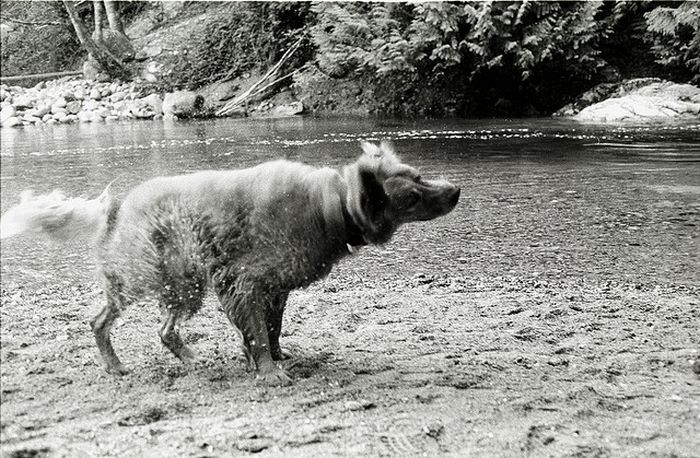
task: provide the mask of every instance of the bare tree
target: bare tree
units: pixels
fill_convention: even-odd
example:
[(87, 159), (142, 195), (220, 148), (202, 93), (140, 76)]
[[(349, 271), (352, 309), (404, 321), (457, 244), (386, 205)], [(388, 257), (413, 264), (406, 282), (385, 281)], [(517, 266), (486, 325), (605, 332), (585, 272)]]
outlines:
[(93, 0), (94, 22), (94, 29), (92, 37), (96, 42), (102, 41), (103, 29), (104, 5), (102, 0)]
[(119, 33), (124, 34), (123, 24), (116, 8), (116, 3), (112, 0), (104, 0), (104, 4), (110, 29), (114, 31)]
[[(127, 79), (129, 73), (121, 59), (113, 54), (109, 49), (102, 45), (102, 39), (97, 43), (91, 38), (79, 17), (73, 1), (63, 0), (63, 4), (68, 14), (79, 41), (89, 54), (103, 69), (107, 73), (111, 76), (120, 78)], [(101, 19), (97, 17), (102, 15), (96, 11), (95, 18), (95, 25), (101, 27)], [(95, 4), (93, 8), (98, 8)]]

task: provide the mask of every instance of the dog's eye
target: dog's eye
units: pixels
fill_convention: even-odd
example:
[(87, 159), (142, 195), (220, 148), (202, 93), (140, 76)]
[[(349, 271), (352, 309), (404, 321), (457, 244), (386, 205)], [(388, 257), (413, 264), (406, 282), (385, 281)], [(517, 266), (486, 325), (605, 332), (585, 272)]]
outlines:
[(405, 204), (406, 208), (411, 208), (418, 204), (422, 196), (421, 195), (418, 191), (414, 190), (412, 190), (405, 199)]
[(419, 175), (418, 175), (414, 177), (414, 181), (417, 183), (422, 183), (422, 177)]

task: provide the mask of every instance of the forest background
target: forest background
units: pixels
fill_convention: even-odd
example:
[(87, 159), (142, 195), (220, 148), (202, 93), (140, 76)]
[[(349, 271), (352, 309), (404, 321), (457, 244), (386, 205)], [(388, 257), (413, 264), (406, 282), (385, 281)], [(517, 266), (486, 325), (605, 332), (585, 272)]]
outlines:
[[(357, 112), (401, 116), (537, 116), (550, 114), (595, 85), (642, 77), (657, 77), (681, 83), (700, 84), (700, 2), (615, 1), (546, 2), (526, 1), (404, 3), (316, 2), (113, 2), (128, 38), (164, 35), (164, 31), (188, 28), (178, 41), (177, 32), (170, 35), (168, 54), (170, 72), (160, 76), (155, 84), (160, 90), (197, 89), (211, 83), (233, 79), (271, 67), (295, 44), (300, 44), (293, 57), (287, 60), (281, 74), (290, 75), (277, 84), (277, 89), (289, 89), (313, 111), (334, 112)], [(2, 76), (80, 69), (88, 54), (66, 12), (66, 2), (19, 2), (2, 0), (0, 15), (2, 30)], [(72, 2), (79, 18), (94, 35), (94, 10), (89, 2)], [(137, 71), (119, 77), (139, 79)], [(127, 70), (134, 66), (124, 59)]]

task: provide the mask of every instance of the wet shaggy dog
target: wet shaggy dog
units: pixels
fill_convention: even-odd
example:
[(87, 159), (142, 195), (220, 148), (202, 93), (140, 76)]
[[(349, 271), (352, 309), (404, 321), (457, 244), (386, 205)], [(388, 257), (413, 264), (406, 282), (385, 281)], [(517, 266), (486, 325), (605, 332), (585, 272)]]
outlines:
[(259, 380), (274, 385), (291, 383), (289, 375), (275, 362), (284, 358), (279, 342), (284, 307), (289, 293), (327, 275), (335, 263), (357, 246), (386, 243), (401, 224), (429, 220), (451, 212), (458, 200), (461, 189), (445, 180), (422, 180), (417, 170), (400, 162), (390, 143), (373, 144), (364, 142), (360, 158), (340, 171), (281, 160), (246, 169), (226, 171), (205, 171), (188, 175), (154, 178), (134, 188), (121, 203), (111, 197), (108, 190), (95, 200), (69, 199), (58, 193), (41, 196), (24, 195), (21, 203), (4, 214), (0, 226), (3, 238), (24, 231), (40, 231), (61, 240), (91, 234), (96, 237), (98, 270), (108, 302), (91, 323), (107, 371), (114, 374), (127, 373), (112, 347), (109, 331), (115, 319), (131, 302), (155, 296), (166, 318), (159, 334), (164, 345), (183, 362), (195, 362), (196, 356), (176, 332), (179, 324), (201, 307), (204, 294), (209, 286), (217, 293), (226, 315), (240, 333), (249, 367), (257, 370)]

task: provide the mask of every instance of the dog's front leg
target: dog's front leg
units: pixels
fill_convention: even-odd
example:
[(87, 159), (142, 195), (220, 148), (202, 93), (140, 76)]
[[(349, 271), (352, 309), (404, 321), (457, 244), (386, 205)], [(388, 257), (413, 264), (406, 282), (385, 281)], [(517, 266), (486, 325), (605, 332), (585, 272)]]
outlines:
[(280, 337), (284, 311), (289, 292), (285, 291), (277, 295), (272, 302), (267, 314), (267, 320), (268, 336), (273, 360), (278, 361), (291, 358), (293, 356), (289, 352), (284, 350), (280, 347), (279, 338)]
[(272, 349), (268, 333), (267, 316), (270, 299), (261, 285), (257, 282), (250, 280), (238, 279), (232, 293), (221, 297), (223, 308), (232, 324), (238, 328), (243, 335), (244, 343), (247, 347), (247, 353), (257, 367), (259, 381), (266, 384), (278, 386), (291, 384), (291, 379), (287, 373), (274, 362), (272, 354)]

